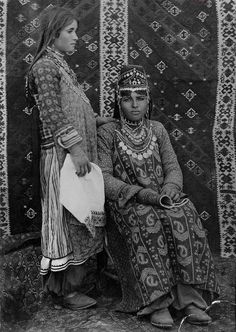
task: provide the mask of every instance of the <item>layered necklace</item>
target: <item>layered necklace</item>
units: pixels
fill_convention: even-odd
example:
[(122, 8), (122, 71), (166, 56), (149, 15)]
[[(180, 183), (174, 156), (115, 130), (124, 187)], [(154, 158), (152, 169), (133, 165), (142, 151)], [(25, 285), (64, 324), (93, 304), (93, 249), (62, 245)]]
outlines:
[(152, 155), (157, 139), (154, 133), (153, 135), (152, 125), (143, 119), (138, 122), (132, 122), (124, 118), (122, 120), (122, 124), (121, 131), (116, 131), (119, 142), (118, 145), (127, 155), (131, 156), (136, 159), (141, 160), (149, 158)]

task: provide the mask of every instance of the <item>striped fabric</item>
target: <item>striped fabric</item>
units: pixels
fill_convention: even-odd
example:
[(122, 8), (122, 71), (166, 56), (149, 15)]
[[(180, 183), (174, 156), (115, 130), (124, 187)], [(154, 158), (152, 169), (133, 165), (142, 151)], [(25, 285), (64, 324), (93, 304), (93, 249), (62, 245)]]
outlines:
[(80, 260), (75, 260), (73, 254), (71, 253), (65, 257), (51, 260), (50, 258), (42, 257), (41, 261), (40, 274), (42, 275), (46, 275), (49, 271), (49, 270), (53, 272), (59, 272), (68, 268), (68, 266), (73, 265), (79, 265), (83, 264), (86, 260), (86, 259), (79, 261)]
[(58, 143), (65, 149), (67, 149), (73, 146), (73, 145), (82, 141), (82, 139), (78, 134), (78, 132), (74, 129), (73, 128), (70, 132), (65, 134), (58, 137)]
[(41, 274), (46, 274), (50, 268), (51, 271), (60, 271), (66, 269), (70, 265), (82, 264), (85, 260), (74, 260), (72, 245), (69, 236), (68, 224), (69, 224), (68, 216), (59, 201), (60, 180), (60, 174), (58, 161), (55, 147), (48, 149), (42, 149), (41, 154), (40, 175), (41, 179), (42, 197), (42, 251), (43, 257), (41, 263)]

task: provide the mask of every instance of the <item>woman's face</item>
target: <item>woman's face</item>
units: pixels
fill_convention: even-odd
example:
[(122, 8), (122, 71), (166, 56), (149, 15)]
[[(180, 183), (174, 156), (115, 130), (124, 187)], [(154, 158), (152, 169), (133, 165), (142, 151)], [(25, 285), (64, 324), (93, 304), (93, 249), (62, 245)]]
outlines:
[(78, 25), (77, 21), (75, 20), (73, 20), (71, 24), (67, 25), (66, 27), (61, 30), (59, 37), (55, 39), (54, 44), (55, 49), (63, 53), (69, 52), (74, 52), (75, 50), (75, 46), (78, 39), (76, 32)]
[(142, 119), (147, 111), (148, 107), (148, 98), (146, 94), (140, 92), (130, 91), (121, 97), (121, 99), (120, 103), (122, 111), (125, 117), (126, 118), (130, 121), (136, 122)]

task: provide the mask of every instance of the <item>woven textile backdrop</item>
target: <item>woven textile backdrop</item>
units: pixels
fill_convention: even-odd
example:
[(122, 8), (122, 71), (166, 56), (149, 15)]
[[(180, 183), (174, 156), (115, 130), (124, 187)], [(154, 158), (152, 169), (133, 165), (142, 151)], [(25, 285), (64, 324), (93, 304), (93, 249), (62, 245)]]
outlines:
[(114, 0), (70, 0), (65, 1), (33, 0), (0, 1), (1, 10), (0, 31), (3, 42), (0, 47), (1, 57), (1, 117), (0, 121), (1, 131), (1, 227), (2, 233), (6, 239), (25, 239), (39, 236), (41, 220), (38, 179), (38, 170), (35, 166), (34, 149), (32, 138), (35, 131), (31, 111), (26, 106), (24, 95), (24, 77), (35, 52), (38, 33), (40, 13), (45, 7), (56, 4), (72, 8), (77, 14), (80, 21), (78, 50), (68, 60), (75, 71), (96, 112), (104, 116), (112, 114), (114, 95), (113, 87), (120, 67), (125, 62), (144, 65), (149, 78), (154, 105), (152, 118), (162, 122), (169, 133), (184, 174), (185, 190), (190, 196), (199, 211), (204, 226), (207, 230), (211, 248), (216, 253), (220, 252), (223, 257), (235, 256), (236, 206), (235, 123), (235, 73), (236, 63), (234, 46), (236, 37), (235, 27), (236, 7), (236, 0), (132, 0), (128, 1)]

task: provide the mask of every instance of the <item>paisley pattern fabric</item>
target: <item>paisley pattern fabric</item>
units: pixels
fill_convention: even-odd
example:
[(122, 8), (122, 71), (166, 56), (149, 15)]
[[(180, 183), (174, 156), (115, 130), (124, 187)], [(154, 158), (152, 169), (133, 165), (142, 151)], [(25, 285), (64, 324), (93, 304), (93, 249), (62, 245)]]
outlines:
[(96, 120), (91, 106), (88, 100), (78, 82), (74, 73), (69, 67), (63, 58), (51, 49), (47, 49), (44, 55), (34, 64), (30, 73), (29, 82), (29, 91), (37, 107), (33, 111), (39, 111), (39, 118), (41, 149), (40, 154), (40, 173), (42, 200), (42, 251), (43, 257), (41, 263), (41, 274), (47, 274), (49, 270), (54, 271), (61, 271), (66, 269), (70, 265), (78, 265), (83, 263), (91, 256), (102, 250), (103, 246), (103, 234), (102, 227), (104, 224), (103, 220), (97, 229), (96, 235), (93, 239), (85, 227), (81, 224), (60, 204), (60, 170), (62, 166), (67, 152), (67, 148), (78, 142), (90, 161), (97, 163)]
[[(171, 182), (181, 185), (181, 181), (177, 178), (179, 170), (177, 159), (165, 133), (163, 126), (159, 122), (151, 121), (157, 139), (153, 154), (145, 160), (139, 160), (128, 154), (119, 146), (120, 124), (108, 124), (99, 129), (98, 140), (99, 163), (104, 175), (107, 204), (107, 229), (108, 247), (111, 254), (121, 282), (123, 298), (118, 310), (129, 312), (137, 311), (170, 292), (172, 288), (178, 284), (187, 284), (199, 289), (204, 290), (213, 297), (218, 291), (218, 286), (215, 276), (213, 262), (206, 236), (197, 212), (191, 201), (181, 207), (170, 209), (162, 209), (155, 205), (147, 205), (138, 203), (135, 195), (141, 188), (150, 188), (159, 191), (168, 176)], [(121, 202), (120, 197), (129, 197)]]

